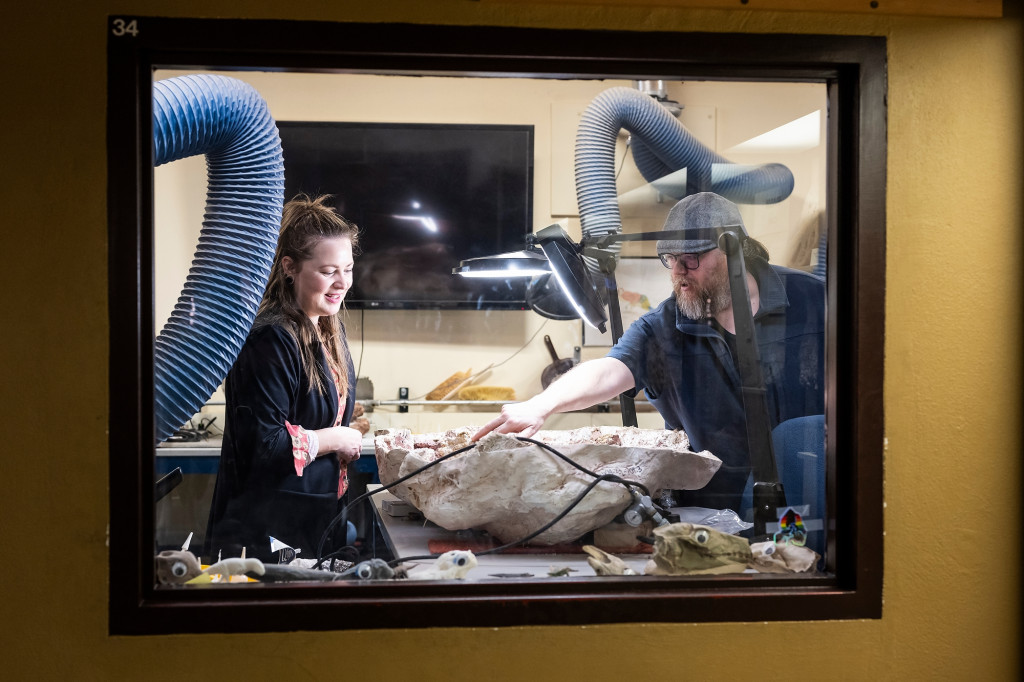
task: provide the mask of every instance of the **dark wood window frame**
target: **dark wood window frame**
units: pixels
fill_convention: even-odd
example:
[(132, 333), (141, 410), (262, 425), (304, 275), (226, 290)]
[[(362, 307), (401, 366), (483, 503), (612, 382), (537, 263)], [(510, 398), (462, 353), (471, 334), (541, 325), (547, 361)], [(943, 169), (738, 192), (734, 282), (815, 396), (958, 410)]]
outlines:
[[(248, 20), (217, 20), (111, 16), (108, 25), (108, 173), (110, 364), (110, 633), (119, 634), (355, 629), (411, 627), (880, 618), (882, 609), (882, 489), (886, 146), (886, 46), (884, 37), (597, 31)], [(826, 83), (829, 105), (828, 232), (827, 462), (829, 507), (827, 575), (814, 577), (739, 575), (708, 578), (623, 577), (453, 584), (407, 581), (367, 585), (251, 585), (243, 588), (161, 589), (154, 588), (153, 325), (153, 228), (152, 73), (155, 68), (261, 70), (624, 79), (812, 81)]]

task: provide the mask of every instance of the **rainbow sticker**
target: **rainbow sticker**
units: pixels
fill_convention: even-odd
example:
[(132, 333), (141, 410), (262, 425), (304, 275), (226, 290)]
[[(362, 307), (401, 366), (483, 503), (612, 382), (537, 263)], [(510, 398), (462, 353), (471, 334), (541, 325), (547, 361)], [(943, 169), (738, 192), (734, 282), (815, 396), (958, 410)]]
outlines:
[(784, 542), (799, 546), (805, 545), (806, 541), (806, 532), (801, 515), (790, 507), (787, 507), (779, 519), (780, 531), (773, 536), (775, 543)]

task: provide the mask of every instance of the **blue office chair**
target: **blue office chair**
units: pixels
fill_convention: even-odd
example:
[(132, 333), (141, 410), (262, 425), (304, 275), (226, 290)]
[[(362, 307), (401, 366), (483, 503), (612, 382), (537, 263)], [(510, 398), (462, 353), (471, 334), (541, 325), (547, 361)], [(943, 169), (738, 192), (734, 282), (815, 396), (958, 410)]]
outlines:
[[(772, 430), (772, 438), (779, 478), (784, 488), (788, 505), (801, 514), (807, 533), (807, 546), (824, 555), (825, 539), (824, 527), (825, 517), (825, 435), (823, 414), (786, 420)], [(741, 517), (748, 521), (752, 520), (752, 488), (753, 480), (751, 475), (744, 491), (741, 503)]]

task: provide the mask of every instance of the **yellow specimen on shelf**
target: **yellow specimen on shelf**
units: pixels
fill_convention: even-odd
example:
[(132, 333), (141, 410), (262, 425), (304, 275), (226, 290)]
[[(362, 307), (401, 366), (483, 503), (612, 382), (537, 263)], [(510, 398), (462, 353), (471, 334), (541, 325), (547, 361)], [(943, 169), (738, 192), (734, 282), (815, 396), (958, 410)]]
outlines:
[(464, 372), (456, 372), (438, 385), (426, 395), (426, 400), (441, 400), (445, 398), (459, 387), (464, 382), (469, 379), (472, 373), (472, 369), (469, 369)]
[(459, 400), (509, 401), (513, 401), (516, 399), (514, 389), (510, 387), (498, 386), (474, 385), (472, 386), (467, 386), (459, 390), (458, 395)]

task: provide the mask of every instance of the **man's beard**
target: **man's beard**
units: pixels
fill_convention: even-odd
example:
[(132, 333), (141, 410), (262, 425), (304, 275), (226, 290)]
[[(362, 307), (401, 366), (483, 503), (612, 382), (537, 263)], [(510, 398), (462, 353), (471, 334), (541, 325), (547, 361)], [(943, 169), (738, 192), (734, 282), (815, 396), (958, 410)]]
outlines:
[(727, 274), (722, 267), (714, 271), (705, 286), (698, 286), (692, 280), (686, 290), (682, 289), (681, 284), (686, 278), (682, 276), (672, 275), (672, 282), (678, 309), (685, 316), (691, 319), (700, 320), (712, 317), (716, 314), (731, 307), (731, 294)]

